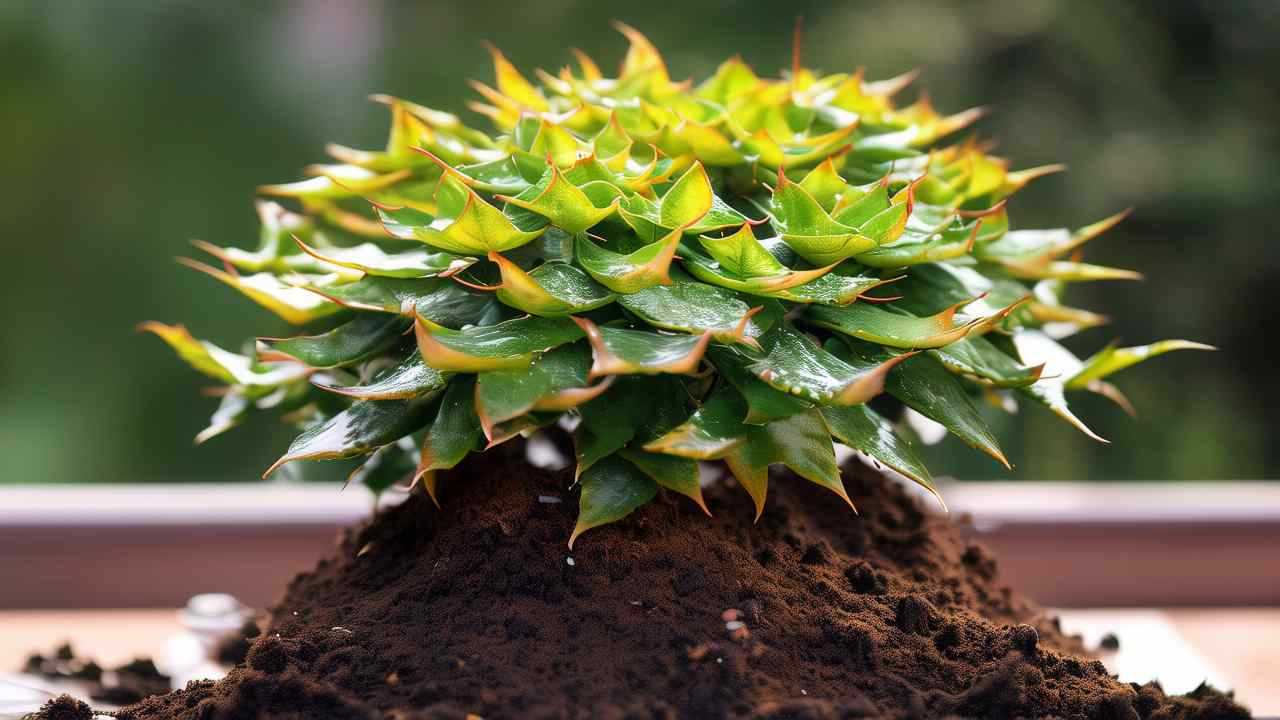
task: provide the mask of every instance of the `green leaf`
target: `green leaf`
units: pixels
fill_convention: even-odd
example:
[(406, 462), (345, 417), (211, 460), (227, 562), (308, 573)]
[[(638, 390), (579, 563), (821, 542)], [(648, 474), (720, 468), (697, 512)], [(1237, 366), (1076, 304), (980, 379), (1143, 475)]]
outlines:
[(348, 366), (374, 357), (398, 343), (410, 325), (410, 321), (400, 316), (388, 316), (384, 314), (361, 313), (348, 322), (320, 335), (294, 337), (285, 339), (259, 338), (268, 350), (258, 353), (262, 360), (296, 360), (313, 368), (322, 369)]
[(199, 372), (227, 384), (254, 387), (270, 388), (305, 377), (310, 373), (309, 369), (294, 362), (256, 364), (251, 358), (227, 351), (209, 342), (197, 340), (181, 325), (171, 326), (152, 321), (143, 323), (138, 326), (139, 331), (154, 333), (175, 350), (182, 359)]
[(747, 411), (746, 402), (740, 393), (730, 385), (721, 384), (695, 412), (684, 422), (660, 437), (644, 445), (645, 450), (655, 453), (663, 453), (698, 460), (710, 460), (722, 458), (745, 440), (745, 429), (742, 423)]
[(574, 317), (573, 319), (586, 335), (593, 351), (593, 362), (590, 372), (592, 378), (608, 375), (647, 374), (692, 374), (697, 370), (712, 336), (711, 330), (699, 336), (679, 335), (665, 335), (651, 331), (599, 326), (584, 318)]
[(935, 315), (921, 318), (865, 302), (841, 307), (814, 305), (807, 307), (803, 315), (806, 321), (864, 341), (905, 349), (942, 347), (966, 337), (979, 321), (958, 325), (955, 321), (956, 311), (967, 302), (946, 309)]
[(977, 380), (982, 383), (1004, 388), (1024, 387), (1036, 382), (1044, 371), (1042, 366), (1026, 367), (999, 349), (985, 337), (971, 336), (941, 348), (930, 351), (948, 370)]
[(178, 258), (181, 264), (204, 273), (235, 289), (258, 304), (294, 325), (304, 325), (340, 311), (341, 306), (320, 295), (301, 287), (289, 285), (273, 274), (264, 272), (245, 276), (230, 273), (188, 258)]
[(1109, 442), (1094, 432), (1070, 410), (1065, 396), (1066, 382), (1083, 367), (1081, 361), (1070, 351), (1042, 332), (1034, 330), (1024, 330), (1014, 334), (1012, 339), (1017, 351), (1025, 361), (1033, 362), (1043, 367), (1043, 375), (1036, 383), (1017, 389), (1021, 394), (1036, 401), (1092, 439), (1105, 443)]
[(407, 400), (367, 401), (361, 400), (351, 405), (348, 409), (305, 431), (294, 440), (285, 454), (264, 473), (265, 478), (284, 464), (298, 460), (324, 460), (348, 458), (366, 454), (381, 446), (386, 445), (423, 427), (429, 419), (430, 400)]
[(418, 459), (418, 452), (411, 437), (404, 437), (394, 443), (382, 447), (375, 451), (359, 466), (349, 474), (346, 484), (360, 484), (369, 488), (375, 495), (379, 495), (397, 483), (413, 476)]
[(488, 259), (498, 264), (502, 279), (502, 285), (495, 295), (505, 304), (528, 313), (545, 317), (554, 317), (590, 311), (614, 301), (617, 296), (593, 280), (585, 272), (570, 264), (561, 262), (546, 262), (527, 273), (514, 263), (501, 255), (494, 253)]
[(644, 246), (628, 254), (615, 253), (598, 246), (584, 235), (578, 234), (575, 245), (576, 259), (579, 265), (599, 283), (618, 293), (633, 293), (650, 286), (662, 284), (670, 284), (669, 269), (683, 233), (683, 229), (677, 228), (662, 239)]
[(1066, 386), (1067, 390), (1086, 389), (1093, 382), (1102, 380), (1112, 374), (1159, 355), (1177, 350), (1217, 350), (1213, 346), (1185, 340), (1166, 340), (1143, 346), (1123, 347), (1109, 346), (1086, 360), (1079, 371), (1067, 379)]
[(631, 463), (615, 455), (611, 455), (596, 463), (582, 474), (581, 481), (582, 487), (578, 520), (569, 541), (570, 550), (578, 537), (587, 530), (620, 520), (655, 497), (657, 492), (657, 486), (654, 480)]
[(350, 247), (331, 247), (320, 249), (311, 247), (298, 240), (299, 247), (310, 256), (325, 263), (360, 271), (370, 275), (395, 278), (421, 278), (455, 274), (475, 263), (476, 258), (420, 249), (412, 249), (395, 252), (389, 252), (375, 243), (365, 243)]
[(416, 313), (436, 324), (456, 328), (476, 322), (494, 302), (491, 296), (471, 290), (454, 281), (442, 278), (402, 279), (370, 276), (354, 283), (312, 289), (342, 306), (357, 310), (399, 314), (411, 317)]
[(493, 439), (491, 429), (495, 425), (536, 410), (553, 410), (564, 411), (593, 399), (609, 387), (609, 380), (587, 388), (587, 377), (591, 359), (590, 351), (586, 343), (576, 342), (547, 351), (524, 368), (483, 372), (478, 375), (476, 394), (476, 409), (487, 437)]
[(764, 424), (803, 412), (813, 404), (774, 388), (758, 378), (749, 368), (753, 360), (737, 350), (724, 347), (712, 346), (709, 352), (710, 360), (717, 370), (743, 397), (747, 403), (748, 411), (742, 423), (755, 425)]
[(574, 434), (577, 467), (575, 477), (602, 458), (619, 450), (634, 439), (644, 443), (656, 438), (677, 425), (687, 417), (685, 398), (687, 394), (679, 379), (668, 376), (627, 376), (618, 378), (609, 392), (577, 408), (582, 420)]
[(453, 468), (471, 452), (479, 447), (483, 437), (475, 409), (475, 377), (464, 374), (451, 380), (440, 402), (438, 410), (424, 437), (419, 462), (413, 479), (422, 481), (432, 500), (438, 504), (434, 471)]
[(449, 375), (427, 365), (423, 361), (419, 352), (416, 348), (408, 357), (393, 367), (380, 374), (367, 384), (348, 386), (340, 386), (313, 380), (313, 384), (325, 390), (352, 397), (371, 400), (410, 399), (421, 397), (444, 389)]
[(487, 326), (471, 327), (460, 331), (436, 326), (419, 316), (415, 329), (419, 349), (425, 363), (439, 370), (470, 373), (494, 370), (522, 368), (528, 366), (536, 354), (581, 338), (584, 334), (570, 318), (543, 318), (535, 316), (510, 320)]
[(822, 404), (849, 405), (864, 403), (882, 392), (886, 379), (893, 367), (910, 356), (906, 354), (890, 357), (881, 362), (851, 364), (824, 350), (804, 335), (783, 325), (768, 333), (763, 341), (764, 355), (754, 360), (748, 367), (756, 376), (776, 389)]
[[(939, 360), (929, 354), (921, 354), (911, 358), (892, 371), (885, 383), (886, 390), (909, 407), (941, 424), (967, 444), (989, 455), (1005, 466), (1010, 467), (990, 429), (980, 415), (961, 382), (943, 366)], [(847, 354), (872, 362), (892, 356), (885, 349), (846, 342)], [(828, 342), (828, 349), (839, 352), (838, 342)]]
[(618, 454), (651, 478), (659, 485), (689, 498), (695, 502), (707, 515), (711, 514), (704, 501), (699, 480), (698, 464), (692, 460), (667, 454), (659, 454), (629, 448), (625, 448)]
[(782, 464), (798, 475), (835, 493), (853, 507), (840, 479), (830, 432), (816, 408), (761, 426), (748, 426), (745, 441), (725, 458), (729, 468), (755, 501), (758, 519), (763, 510), (767, 484), (767, 468), (773, 464)]
[(484, 255), (491, 251), (502, 252), (524, 245), (542, 233), (543, 228), (520, 229), (503, 212), (486, 201), (462, 181), (454, 170), (448, 169), (440, 182), (435, 200), (440, 214), (433, 216), (415, 211), (412, 216), (399, 208), (394, 209), (378, 208), (385, 228), (395, 237), (416, 239), (446, 252), (468, 255)]
[(498, 199), (545, 217), (553, 224), (571, 233), (583, 232), (612, 215), (617, 210), (622, 192), (611, 185), (599, 182), (588, 183), (590, 194), (566, 179), (552, 163), (537, 184), (515, 196), (497, 196)]
[(812, 196), (800, 186), (787, 180), (785, 174), (781, 174), (772, 199), (772, 216), (774, 224), (784, 241), (807, 261), (819, 266), (842, 261), (877, 247), (877, 240), (863, 234), (856, 228), (845, 225), (833, 219)]
[(877, 268), (897, 268), (958, 258), (968, 255), (973, 248), (981, 226), (981, 220), (967, 227), (961, 223), (937, 232), (914, 232), (909, 230), (893, 243), (881, 246), (858, 256), (857, 261), (864, 265)]
[(765, 248), (755, 236), (749, 224), (743, 223), (735, 233), (722, 238), (714, 238), (703, 235), (699, 237), (699, 242), (724, 271), (743, 278), (748, 278), (777, 275), (788, 270), (776, 257)]
[(696, 281), (681, 273), (672, 273), (672, 285), (654, 286), (617, 298), (623, 307), (652, 326), (668, 330), (697, 334), (710, 331), (717, 342), (725, 343), (741, 342), (750, 345), (758, 345), (756, 340), (781, 317), (784, 309), (776, 302), (770, 301), (765, 305), (750, 306), (731, 291)]
[(714, 196), (710, 180), (705, 169), (700, 162), (695, 162), (662, 196), (658, 211), (658, 224), (664, 228), (675, 228), (684, 226), (699, 220), (711, 210)]
[(933, 484), (931, 475), (913, 446), (895, 432), (891, 423), (866, 405), (841, 407), (824, 407), (819, 410), (831, 433), (842, 443), (869, 456), (900, 473), (928, 490), (942, 503), (941, 497)]

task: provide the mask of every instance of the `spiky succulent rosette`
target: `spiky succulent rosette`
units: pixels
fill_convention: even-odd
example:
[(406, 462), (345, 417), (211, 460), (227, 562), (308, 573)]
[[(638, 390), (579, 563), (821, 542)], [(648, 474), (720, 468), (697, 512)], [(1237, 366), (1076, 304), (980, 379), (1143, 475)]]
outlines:
[(1006, 200), (1053, 166), (1014, 171), (976, 142), (943, 143), (981, 113), (938, 114), (925, 99), (900, 108), (891, 99), (911, 77), (868, 83), (861, 73), (822, 75), (797, 67), (777, 79), (761, 78), (740, 59), (728, 60), (703, 83), (673, 82), (658, 51), (636, 30), (621, 28), (631, 44), (616, 78), (606, 77), (588, 57), (534, 85), (495, 49), (496, 84), (474, 84), (484, 101), (470, 106), (497, 126), (495, 135), (471, 128), (453, 115), (387, 96), (392, 128), (385, 151), (329, 147), (338, 164), (315, 166), (306, 181), (260, 188), (297, 208), (261, 201), (262, 239), (255, 251), (198, 244), (223, 266), (187, 261), (293, 324), (312, 328), (296, 338), (259, 338), (251, 355), (238, 355), (195, 339), (179, 326), (146, 324), (194, 367), (226, 385), (221, 404), (200, 441), (230, 428), (255, 411), (275, 409), (304, 429), (272, 469), (293, 461), (368, 457), (352, 476), (379, 490), (396, 481), (420, 482), (435, 498), (435, 471), (453, 467), (468, 455), (549, 426), (572, 427), (581, 513), (575, 533), (624, 517), (665, 487), (702, 505), (698, 463), (721, 460), (762, 510), (771, 466), (781, 465), (845, 499), (832, 443), (856, 449), (932, 490), (929, 473), (906, 436), (867, 403), (884, 392), (1001, 463), (1008, 463), (974, 403), (986, 397), (1009, 409), (1015, 398), (1042, 405), (1096, 439), (1066, 406), (1067, 391), (1095, 391), (1125, 403), (1106, 377), (1145, 358), (1197, 344), (1170, 340), (1138, 348), (1109, 347), (1082, 362), (1057, 340), (1105, 321), (1100, 315), (1061, 304), (1062, 289), (1071, 282), (1135, 278), (1137, 273), (1079, 262), (1080, 247), (1116, 223), (1121, 214), (1075, 230), (1011, 230)]

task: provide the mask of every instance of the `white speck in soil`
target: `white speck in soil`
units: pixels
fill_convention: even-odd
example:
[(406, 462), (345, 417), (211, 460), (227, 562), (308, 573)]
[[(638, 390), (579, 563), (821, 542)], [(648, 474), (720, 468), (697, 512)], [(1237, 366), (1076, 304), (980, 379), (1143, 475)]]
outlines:
[(336, 626), (330, 629), (336, 632), (341, 632), (349, 635), (353, 635), (352, 631), (344, 627), (340, 626)]
[(734, 631), (742, 628), (746, 625), (741, 621), (734, 620), (725, 623), (725, 628), (730, 631)]
[(717, 656), (716, 661), (718, 664), (722, 664), (723, 663), (723, 659), (722, 657), (718, 657)]
[(558, 504), (564, 502), (560, 497), (548, 495), (539, 495), (537, 499), (539, 503), (548, 504)]
[(576, 562), (574, 558), (570, 557), (566, 557), (566, 563), (570, 566), (576, 566)]
[(807, 692), (805, 689), (801, 689), (801, 694), (807, 696)]

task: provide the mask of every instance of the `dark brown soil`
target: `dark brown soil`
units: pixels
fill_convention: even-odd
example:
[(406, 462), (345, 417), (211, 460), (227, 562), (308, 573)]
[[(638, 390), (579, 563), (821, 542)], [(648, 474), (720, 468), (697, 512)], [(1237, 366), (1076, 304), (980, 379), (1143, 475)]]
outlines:
[[(801, 720), (857, 718), (1058, 718), (1100, 720), (1171, 720), (1248, 718), (1246, 710), (1209, 688), (1183, 698), (1167, 698), (1156, 686), (1136, 687), (1118, 682), (1031, 604), (999, 583), (995, 562), (981, 547), (967, 542), (950, 519), (922, 511), (900, 488), (859, 465), (846, 470), (846, 485), (862, 514), (856, 517), (824, 491), (792, 478), (778, 477), (762, 520), (753, 526), (750, 503), (741, 491), (710, 490), (710, 520), (683, 498), (662, 499), (622, 523), (585, 534), (571, 554), (565, 545), (575, 512), (562, 475), (535, 470), (517, 460), (513, 450), (489, 452), (442, 480), (444, 511), (417, 496), (343, 538), (334, 556), (294, 580), (243, 664), (220, 683), (193, 683), (186, 690), (149, 699), (119, 714), (120, 720), (363, 719), (487, 718), (657, 720), (671, 718), (763, 718)], [(563, 496), (563, 504), (541, 502), (538, 496)]]
[(139, 658), (119, 667), (104, 669), (93, 659), (77, 655), (71, 645), (67, 643), (60, 646), (49, 655), (33, 654), (27, 658), (23, 671), (27, 673), (53, 680), (72, 680), (80, 683), (91, 699), (115, 705), (135, 703), (149, 696), (170, 692), (170, 678), (160, 673), (151, 658)]

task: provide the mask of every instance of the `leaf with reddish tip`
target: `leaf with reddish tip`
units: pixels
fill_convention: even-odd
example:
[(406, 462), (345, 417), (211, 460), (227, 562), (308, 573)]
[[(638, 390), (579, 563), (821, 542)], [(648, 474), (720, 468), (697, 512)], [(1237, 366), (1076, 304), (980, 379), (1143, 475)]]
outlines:
[(468, 255), (484, 255), (491, 251), (502, 252), (524, 245), (541, 234), (544, 228), (522, 229), (500, 210), (487, 202), (461, 180), (455, 171), (449, 170), (441, 180), (435, 198), (440, 213), (435, 216), (415, 212), (413, 218), (402, 209), (378, 208), (384, 226), (395, 238), (416, 239), (446, 252)]
[(298, 460), (324, 460), (350, 458), (369, 453), (421, 428), (428, 422), (431, 399), (417, 400), (360, 401), (324, 422), (305, 431), (294, 440), (285, 454), (264, 473), (265, 478), (284, 464)]
[(361, 399), (375, 400), (408, 399), (422, 397), (443, 389), (450, 375), (432, 368), (424, 363), (419, 352), (415, 349), (409, 356), (399, 363), (381, 373), (368, 383), (361, 385), (342, 386), (313, 379), (313, 384), (324, 390)]
[(772, 198), (771, 213), (774, 224), (784, 241), (807, 261), (820, 266), (842, 261), (877, 247), (877, 240), (863, 234), (856, 228), (837, 221), (807, 192), (799, 185), (787, 180), (785, 174), (781, 174)]
[(492, 325), (453, 330), (432, 325), (420, 316), (414, 328), (424, 363), (439, 370), (468, 373), (528, 367), (536, 354), (581, 338), (584, 334), (572, 320), (565, 318), (543, 318), (534, 316), (506, 321)]
[(599, 181), (587, 183), (587, 187), (581, 188), (567, 180), (553, 163), (539, 182), (515, 196), (498, 196), (498, 199), (546, 218), (554, 225), (572, 233), (583, 232), (612, 215), (618, 208), (622, 192), (612, 185)]
[(714, 238), (704, 235), (699, 237), (699, 242), (724, 271), (746, 279), (764, 276), (774, 276), (787, 272), (787, 268), (771, 253), (763, 246), (753, 233), (749, 224), (744, 223), (737, 231), (730, 235), (720, 238)]
[(270, 388), (305, 377), (311, 370), (295, 362), (257, 364), (249, 357), (229, 352), (209, 342), (196, 339), (181, 325), (172, 326), (152, 321), (138, 325), (140, 331), (152, 333), (159, 337), (193, 368), (217, 380), (234, 385)]
[[(959, 379), (949, 372), (938, 359), (928, 354), (920, 354), (904, 362), (891, 372), (885, 384), (886, 391), (912, 409), (941, 424), (967, 444), (989, 455), (1006, 467), (1010, 467), (987, 423), (982, 418)], [(882, 348), (855, 341), (846, 341), (842, 348), (840, 341), (833, 339), (827, 343), (827, 349), (847, 359), (859, 358), (865, 362), (882, 362), (893, 354)]]
[(598, 282), (616, 293), (633, 293), (645, 288), (661, 284), (670, 284), (669, 268), (684, 231), (678, 227), (662, 239), (642, 247), (628, 254), (616, 253), (598, 246), (584, 235), (578, 235), (575, 244), (576, 262)]
[(1065, 229), (1043, 230), (1024, 230), (1008, 232), (992, 242), (982, 244), (975, 248), (974, 256), (983, 262), (1030, 266), (1064, 256), (1112, 228), (1129, 215), (1130, 211), (1126, 210), (1072, 232)]
[(684, 232), (698, 233), (742, 225), (748, 221), (746, 217), (725, 203), (714, 194), (708, 175), (700, 162), (695, 162), (656, 202), (638, 194), (626, 198), (620, 206), (621, 215), (642, 239), (653, 240), (662, 235), (663, 231), (682, 228)]
[(412, 172), (407, 169), (384, 174), (379, 174), (359, 167), (348, 165), (331, 165), (318, 168), (322, 173), (306, 180), (285, 184), (264, 185), (257, 188), (259, 192), (266, 195), (304, 199), (337, 199), (357, 197), (390, 187), (411, 176)]
[(889, 371), (908, 356), (894, 356), (880, 362), (851, 364), (820, 348), (805, 335), (781, 325), (769, 333), (761, 340), (765, 352), (748, 365), (752, 373), (775, 389), (821, 404), (836, 405), (863, 404), (882, 392)]
[(781, 317), (784, 308), (774, 300), (753, 306), (742, 300), (732, 291), (696, 281), (683, 274), (672, 271), (673, 284), (649, 287), (634, 293), (618, 296), (619, 303), (627, 310), (651, 325), (662, 329), (697, 334), (710, 331), (717, 342), (758, 345), (757, 339)]
[(478, 375), (476, 390), (476, 409), (487, 436), (492, 437), (489, 431), (492, 426), (536, 410), (565, 410), (592, 399), (608, 388), (608, 381), (589, 387), (587, 377), (592, 355), (586, 343), (577, 342), (555, 348), (541, 355), (524, 368), (483, 372)]
[(906, 349), (942, 347), (965, 337), (973, 328), (976, 321), (960, 325), (955, 322), (955, 314), (961, 306), (972, 301), (966, 301), (932, 316), (921, 318), (870, 303), (857, 303), (841, 307), (814, 305), (806, 308), (803, 317), (806, 321), (851, 337), (887, 346)]
[(1088, 389), (1091, 383), (1102, 380), (1112, 374), (1154, 357), (1177, 350), (1217, 350), (1213, 346), (1185, 340), (1165, 340), (1143, 346), (1123, 347), (1109, 346), (1084, 361), (1080, 370), (1067, 378), (1065, 387), (1069, 390)]
[(660, 437), (642, 446), (649, 452), (662, 453), (698, 460), (710, 460), (722, 458), (745, 440), (743, 420), (747, 412), (747, 405), (741, 394), (731, 386), (721, 384), (687, 420)]
[(619, 456), (631, 463), (639, 470), (653, 479), (658, 485), (683, 495), (691, 499), (710, 517), (711, 514), (705, 503), (699, 481), (699, 471), (697, 463), (692, 460), (667, 454), (660, 454), (629, 448), (625, 448), (619, 452)]
[(774, 463), (784, 465), (796, 474), (835, 493), (853, 508), (843, 485), (835, 458), (831, 435), (822, 417), (815, 408), (762, 426), (747, 426), (746, 441), (733, 450), (725, 459), (731, 471), (753, 498), (756, 504), (758, 517), (763, 508), (767, 484), (767, 468)]
[(307, 288), (313, 292), (331, 300), (339, 306), (357, 310), (413, 316), (415, 312), (436, 324), (448, 327), (459, 327), (476, 322), (495, 302), (491, 296), (471, 290), (452, 280), (440, 278), (403, 279), (370, 276), (351, 284)]
[(549, 110), (547, 102), (539, 90), (523, 76), (507, 58), (495, 47), (489, 44), (488, 48), (495, 67), (496, 84), (499, 92), (533, 111), (542, 112)]
[(1024, 362), (1033, 363), (1044, 368), (1042, 377), (1035, 384), (1017, 389), (1022, 394), (1036, 401), (1092, 439), (1104, 443), (1109, 442), (1095, 433), (1070, 410), (1065, 395), (1067, 381), (1083, 367), (1081, 361), (1069, 350), (1039, 330), (1021, 330), (1012, 336), (1013, 345)]
[(364, 485), (378, 496), (394, 485), (413, 476), (419, 455), (411, 437), (404, 437), (395, 443), (384, 446), (373, 453), (358, 467), (349, 474), (346, 483)]
[(555, 317), (590, 311), (613, 302), (617, 296), (596, 282), (585, 272), (569, 263), (547, 262), (528, 272), (500, 254), (491, 253), (488, 258), (498, 265), (503, 284), (495, 294), (505, 305), (539, 316)]
[(865, 405), (843, 407), (824, 407), (819, 410), (831, 434), (844, 444), (886, 465), (925, 488), (937, 498), (942, 507), (946, 507), (934, 485), (930, 473), (913, 446), (894, 431), (892, 423)]
[(616, 455), (612, 455), (602, 459), (583, 472), (580, 479), (582, 487), (578, 520), (569, 541), (569, 548), (584, 531), (622, 519), (638, 508), (648, 503), (657, 495), (657, 485), (651, 477), (629, 462)]
[(378, 313), (361, 313), (348, 322), (320, 335), (304, 336), (283, 339), (267, 338), (258, 339), (267, 349), (259, 352), (259, 357), (265, 360), (293, 359), (313, 368), (324, 369), (347, 366), (362, 362), (383, 352), (399, 342), (411, 324), (406, 318)]
[(1043, 263), (1017, 264), (1008, 263), (1003, 265), (1014, 278), (1033, 280), (1051, 279), (1072, 282), (1111, 280), (1139, 280), (1143, 277), (1141, 273), (1135, 271), (1071, 261), (1052, 261)]
[(261, 273), (245, 276), (230, 273), (193, 260), (179, 258), (179, 263), (204, 273), (237, 290), (247, 297), (291, 324), (302, 325), (338, 312), (342, 307), (321, 296), (300, 287), (287, 284), (271, 273)]
[(590, 378), (608, 375), (644, 374), (692, 374), (697, 370), (712, 336), (709, 330), (699, 336), (681, 335), (665, 335), (650, 331), (600, 326), (584, 318), (574, 317), (573, 321), (582, 329), (591, 345), (593, 356)]

